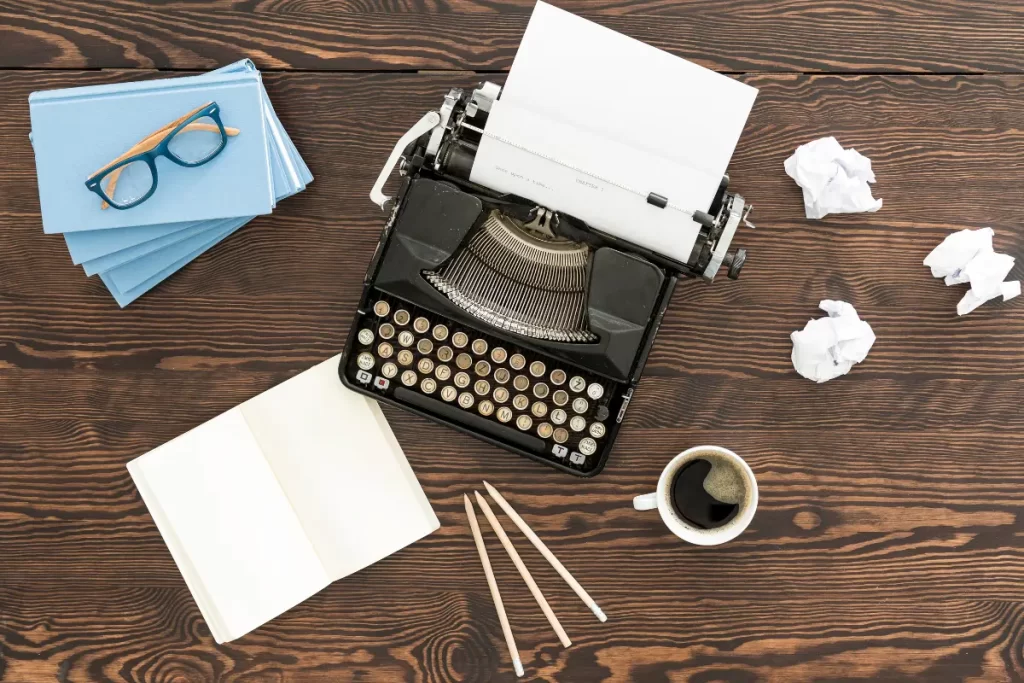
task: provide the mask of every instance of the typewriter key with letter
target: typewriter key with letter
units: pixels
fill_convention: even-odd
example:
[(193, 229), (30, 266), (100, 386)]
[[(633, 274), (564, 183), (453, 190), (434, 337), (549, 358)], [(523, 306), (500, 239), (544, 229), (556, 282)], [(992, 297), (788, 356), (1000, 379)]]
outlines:
[(532, 404), (531, 411), (534, 416), (538, 418), (542, 418), (546, 416), (548, 412), (548, 407), (544, 402), (538, 401)]
[(440, 395), (443, 400), (447, 402), (451, 402), (455, 400), (458, 394), (457, 389), (451, 386), (446, 386), (442, 388)]
[(409, 322), (411, 317), (408, 311), (401, 309), (397, 309), (394, 314), (393, 319), (396, 325), (401, 326), (407, 325)]
[(474, 387), (474, 391), (477, 395), (482, 397), (487, 396), (490, 392), (490, 385), (488, 381), (482, 379), (475, 382)]
[(587, 400), (581, 397), (574, 399), (572, 407), (575, 412), (582, 415), (582, 414), (586, 413), (589, 407), (589, 404)]
[(383, 339), (389, 339), (393, 338), (395, 333), (395, 329), (393, 325), (389, 323), (383, 323), (378, 330), (378, 335)]
[(473, 364), (472, 358), (469, 354), (465, 353), (460, 353), (456, 359), (456, 364), (460, 369), (464, 370), (468, 370)]
[(444, 382), (451, 378), (451, 370), (448, 366), (444, 365), (438, 365), (435, 369), (435, 375), (439, 381)]
[(410, 330), (404, 330), (398, 334), (398, 342), (401, 346), (406, 347), (411, 347), (415, 342), (415, 336)]
[(569, 384), (570, 389), (574, 392), (578, 393), (584, 391), (587, 385), (586, 381), (583, 377), (575, 376), (570, 379)]
[(533, 422), (532, 418), (528, 415), (523, 414), (518, 417), (516, 421), (516, 425), (520, 430), (525, 431), (529, 431), (532, 426)]
[(526, 410), (530, 404), (529, 399), (525, 395), (521, 394), (517, 394), (513, 399), (513, 406), (518, 410)]
[(559, 425), (564, 424), (567, 419), (567, 414), (562, 408), (558, 408), (551, 412), (551, 420), (554, 424)]
[(413, 329), (418, 333), (423, 334), (427, 332), (430, 328), (430, 322), (424, 317), (419, 317), (414, 320), (413, 325)]
[(483, 355), (487, 352), (488, 348), (488, 344), (485, 340), (481, 339), (477, 339), (472, 342), (471, 347), (474, 354), (479, 355)]
[(381, 374), (386, 378), (390, 379), (395, 377), (398, 373), (398, 366), (391, 362), (387, 362), (382, 366), (381, 370)]
[(439, 361), (443, 363), (448, 363), (453, 359), (454, 355), (454, 351), (448, 346), (441, 346), (437, 351), (437, 356)]
[(561, 444), (566, 442), (569, 438), (569, 434), (567, 430), (563, 427), (559, 427), (554, 429), (553, 438), (557, 443)]
[(421, 338), (417, 343), (417, 351), (421, 354), (425, 355), (429, 355), (433, 350), (433, 343), (429, 339), (425, 338)]
[(494, 381), (500, 384), (504, 384), (508, 382), (510, 378), (510, 373), (508, 369), (504, 368), (497, 368), (494, 372)]
[(471, 378), (467, 373), (463, 372), (459, 372), (455, 374), (453, 381), (456, 386), (460, 388), (465, 388), (469, 386), (471, 382)]
[(434, 365), (433, 361), (429, 358), (424, 357), (419, 360), (417, 367), (420, 373), (426, 375), (432, 373), (434, 369)]
[(522, 370), (526, 365), (526, 360), (524, 356), (520, 354), (516, 353), (511, 356), (509, 360), (509, 364), (513, 370)]
[(587, 394), (591, 399), (596, 401), (600, 399), (604, 394), (604, 388), (601, 384), (595, 383), (591, 383), (587, 389)]
[(394, 348), (390, 343), (386, 342), (382, 342), (378, 345), (377, 350), (378, 355), (383, 359), (387, 359), (391, 358), (394, 353)]
[(547, 398), (549, 394), (549, 388), (547, 384), (541, 382), (534, 385), (533, 390), (534, 396), (539, 399)]
[(426, 394), (431, 394), (436, 391), (437, 385), (435, 380), (429, 377), (427, 377), (422, 380), (420, 387), (421, 391)]
[(496, 364), (500, 364), (504, 363), (508, 356), (507, 352), (504, 348), (500, 347), (495, 347), (491, 352), (491, 360)]
[(507, 423), (512, 420), (514, 414), (512, 410), (506, 406), (501, 406), (503, 407), (499, 407), (496, 413), (496, 417), (499, 421), (503, 423)]
[(412, 364), (414, 359), (414, 355), (409, 349), (403, 349), (397, 353), (397, 358), (399, 365), (407, 366)]
[(557, 386), (561, 386), (567, 380), (567, 376), (564, 370), (556, 369), (551, 372), (550, 376), (550, 380), (553, 385)]
[(487, 400), (482, 400), (478, 406), (478, 412), (482, 415), (486, 417), (492, 415), (494, 411), (494, 405), (491, 401)]
[(375, 303), (373, 309), (375, 314), (379, 317), (386, 317), (390, 312), (390, 305), (385, 301), (382, 300)]
[(475, 398), (470, 392), (464, 392), (459, 395), (458, 401), (460, 406), (465, 409), (471, 409), (475, 402)]
[(544, 422), (539, 424), (537, 428), (537, 432), (538, 436), (544, 439), (550, 438), (552, 436), (554, 429), (550, 423)]
[(569, 400), (569, 394), (564, 390), (561, 389), (554, 392), (552, 396), (552, 400), (556, 406), (564, 406), (568, 404)]
[(401, 381), (405, 386), (410, 387), (414, 386), (418, 382), (418, 377), (415, 371), (407, 370), (402, 373), (401, 377)]
[(513, 385), (516, 390), (521, 392), (525, 391), (529, 388), (530, 384), (529, 378), (524, 375), (517, 375), (513, 381)]
[(505, 403), (509, 398), (509, 392), (506, 388), (502, 387), (496, 387), (493, 394), (493, 398), (496, 403)]
[(540, 361), (535, 361), (530, 364), (530, 373), (533, 377), (538, 378), (543, 376), (546, 371), (546, 367), (544, 363)]
[(489, 375), (491, 370), (490, 362), (489, 364), (487, 360), (479, 360), (475, 365), (475, 371), (478, 376), (485, 377)]
[(452, 335), (452, 345), (460, 349), (466, 347), (469, 342), (469, 338), (467, 334), (463, 332), (457, 332)]
[(437, 324), (433, 330), (432, 335), (436, 341), (441, 342), (445, 341), (448, 337), (449, 333), (448, 327), (443, 324)]

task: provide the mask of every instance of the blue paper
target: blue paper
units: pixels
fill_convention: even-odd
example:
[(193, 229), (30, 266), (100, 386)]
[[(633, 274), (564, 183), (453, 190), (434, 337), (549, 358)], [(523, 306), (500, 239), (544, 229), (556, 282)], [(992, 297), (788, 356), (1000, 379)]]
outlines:
[(202, 221), (184, 229), (172, 232), (155, 239), (86, 261), (81, 264), (87, 276), (109, 271), (115, 268), (182, 241), (195, 235), (219, 227), (219, 221)]

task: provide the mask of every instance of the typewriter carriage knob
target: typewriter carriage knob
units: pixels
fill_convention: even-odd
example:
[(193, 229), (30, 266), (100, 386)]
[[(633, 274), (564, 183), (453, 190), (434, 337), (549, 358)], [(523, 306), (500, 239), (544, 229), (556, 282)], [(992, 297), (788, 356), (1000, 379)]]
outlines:
[(723, 264), (727, 269), (727, 275), (729, 279), (735, 280), (739, 278), (740, 272), (744, 265), (747, 257), (747, 253), (745, 249), (739, 249), (735, 252), (727, 255), (723, 260)]

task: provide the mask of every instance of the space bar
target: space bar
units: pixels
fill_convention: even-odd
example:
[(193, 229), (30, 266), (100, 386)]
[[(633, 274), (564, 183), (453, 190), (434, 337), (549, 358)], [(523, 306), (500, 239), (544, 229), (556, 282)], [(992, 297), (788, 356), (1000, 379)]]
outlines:
[(482, 432), (496, 439), (510, 442), (519, 447), (537, 453), (543, 453), (545, 449), (545, 442), (536, 437), (493, 422), (481, 416), (467, 412), (455, 406), (402, 387), (396, 387), (394, 394), (395, 398), (399, 401), (464, 425), (476, 431)]

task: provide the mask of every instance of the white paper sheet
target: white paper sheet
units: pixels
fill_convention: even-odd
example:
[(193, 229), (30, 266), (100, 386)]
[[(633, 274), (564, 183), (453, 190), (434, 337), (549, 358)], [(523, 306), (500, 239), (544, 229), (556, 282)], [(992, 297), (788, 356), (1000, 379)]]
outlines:
[[(500, 98), (510, 117), (512, 109), (532, 111), (531, 125), (515, 125), (505, 119), (488, 120), (487, 131), (500, 127), (507, 139), (528, 150), (552, 156), (552, 130), (571, 131), (575, 144), (558, 144), (559, 162), (585, 169), (604, 151), (609, 155), (598, 175), (614, 185), (588, 178), (584, 181), (602, 186), (604, 192), (592, 194), (591, 215), (620, 215), (622, 201), (630, 202), (629, 219), (599, 226), (608, 232), (684, 262), (688, 261), (697, 229), (689, 216), (668, 209), (632, 210), (632, 206), (646, 205), (646, 194), (654, 191), (687, 210), (708, 210), (756, 98), (756, 89), (539, 1), (535, 9)], [(479, 166), (485, 174), (500, 166), (509, 170), (504, 179), (488, 175), (495, 189), (523, 194), (513, 175), (524, 162), (524, 152), (492, 140), (481, 145), (474, 167), (474, 181)], [(579, 176), (538, 157), (528, 164), (528, 175), (542, 184), (533, 188), (538, 197), (561, 192), (576, 196)], [(670, 219), (660, 215), (652, 220), (655, 210), (677, 214)], [(619, 189), (616, 185), (639, 191), (643, 196)], [(542, 203), (533, 193), (524, 196)], [(672, 224), (667, 235), (665, 222)]]

